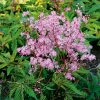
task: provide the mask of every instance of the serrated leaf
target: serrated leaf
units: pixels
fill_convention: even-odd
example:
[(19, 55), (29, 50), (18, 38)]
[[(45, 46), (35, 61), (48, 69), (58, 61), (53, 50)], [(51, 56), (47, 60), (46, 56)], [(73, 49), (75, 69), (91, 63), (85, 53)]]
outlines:
[(75, 94), (85, 97), (87, 96), (87, 93), (84, 92), (79, 90), (75, 85), (75, 84), (68, 80), (63, 77), (62, 74), (57, 75), (59, 74), (56, 75), (55, 73), (53, 77), (53, 82), (55, 83), (60, 87), (65, 87), (67, 91), (67, 89), (69, 89), (75, 93)]
[(91, 73), (92, 78), (93, 82), (92, 80), (93, 88), (91, 89), (95, 89), (98, 84), (98, 80), (97, 76), (96, 76)]
[(17, 71), (20, 73), (22, 73), (20, 74), (25, 76), (25, 72), (23, 68), (21, 67), (17, 67)]
[(17, 52), (17, 40), (13, 40), (12, 45), (12, 49), (13, 53), (11, 57), (10, 56), (10, 61), (13, 62), (16, 56)]
[(81, 67), (81, 68), (76, 71), (78, 73), (85, 74), (89, 74), (89, 71)]
[(4, 57), (0, 56), (0, 63), (4, 63), (6, 60), (5, 61)]
[(23, 91), (22, 87), (19, 86), (16, 90), (15, 93), (14, 100), (24, 100), (24, 97), (23, 94), (24, 96)]
[(7, 66), (8, 64), (9, 63), (5, 63), (0, 65), (0, 69), (1, 69)]
[(9, 95), (9, 97), (10, 99), (16, 90), (16, 88), (12, 88), (14, 89), (11, 89)]
[(63, 85), (75, 92), (76, 94), (81, 95), (84, 97), (88, 96), (87, 95), (85, 92), (78, 90), (76, 86), (71, 82), (67, 80)]
[(30, 86), (25, 85), (24, 88), (24, 89), (26, 93), (27, 94), (32, 97), (36, 100), (38, 100), (35, 93), (32, 89), (33, 88), (28, 87)]
[(40, 100), (47, 100), (46, 97), (46, 95), (45, 97), (42, 93), (40, 96)]
[(46, 85), (46, 89), (49, 90), (55, 90), (51, 88), (47, 86)]
[(92, 8), (89, 9), (88, 13), (92, 13), (97, 10), (100, 9), (100, 5), (98, 3), (97, 5), (93, 5)]
[(3, 39), (3, 45), (11, 41), (12, 39), (10, 35), (6, 35)]
[(10, 65), (7, 69), (7, 77), (13, 69), (12, 65), (11, 67)]
[(64, 99), (65, 100), (73, 100), (72, 96), (67, 94)]
[(11, 56), (9, 52), (5, 53), (2, 53), (0, 54), (6, 58), (10, 58)]

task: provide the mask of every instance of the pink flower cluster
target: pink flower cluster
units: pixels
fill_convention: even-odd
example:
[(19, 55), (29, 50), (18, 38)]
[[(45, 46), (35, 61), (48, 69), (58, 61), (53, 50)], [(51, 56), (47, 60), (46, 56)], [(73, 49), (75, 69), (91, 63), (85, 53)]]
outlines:
[[(84, 33), (81, 32), (80, 29), (81, 22), (84, 21), (85, 20), (85, 17), (82, 14), (80, 10), (75, 11), (78, 15), (78, 17), (74, 17), (74, 18), (71, 23), (68, 19), (67, 21), (63, 12), (61, 15), (57, 15), (55, 11), (52, 11), (50, 15), (46, 16), (45, 17), (43, 13), (40, 14), (39, 18), (40, 19), (33, 23), (31, 20), (31, 24), (35, 27), (32, 29), (37, 31), (37, 38), (35, 39), (31, 38), (28, 32), (21, 33), (22, 37), (24, 35), (26, 38), (26, 45), (22, 47), (18, 48), (18, 52), (22, 55), (30, 55), (30, 63), (35, 69), (40, 66), (40, 67), (50, 69), (48, 70), (52, 70), (54, 69), (59, 73), (63, 72), (66, 78), (72, 80), (75, 78), (72, 76), (72, 72), (76, 71), (80, 66), (79, 61), (82, 60), (89, 60), (91, 61), (96, 58), (95, 57), (94, 55), (90, 54), (90, 49), (93, 47), (85, 45), (85, 40)], [(60, 54), (56, 50), (56, 48), (59, 48), (60, 51), (65, 51), (67, 55), (63, 61), (65, 65), (63, 66), (59, 65), (57, 61), (53, 58)], [(84, 20), (83, 21), (83, 16), (84, 18)]]
[(68, 12), (69, 11), (71, 11), (71, 8), (69, 7), (65, 8), (64, 10)]
[(23, 12), (22, 16), (24, 17), (28, 15), (29, 15), (29, 11), (25, 11), (27, 12)]

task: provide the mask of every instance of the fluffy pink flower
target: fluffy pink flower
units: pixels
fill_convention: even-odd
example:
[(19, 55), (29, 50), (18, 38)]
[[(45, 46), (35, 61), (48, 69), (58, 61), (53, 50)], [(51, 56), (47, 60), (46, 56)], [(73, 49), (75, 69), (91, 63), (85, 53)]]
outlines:
[(21, 32), (21, 36), (25, 36), (28, 40), (30, 37), (29, 32)]
[(52, 61), (48, 58), (49, 59), (45, 59), (42, 63), (41, 61), (41, 65), (45, 67), (46, 68), (50, 69), (50, 70), (54, 69), (54, 66)]
[(28, 17), (28, 21), (30, 22), (31, 25), (33, 23), (34, 19), (34, 17), (30, 17), (29, 19)]
[(80, 9), (77, 9), (75, 10), (78, 16), (81, 17), (82, 17), (82, 13)]
[(42, 13), (44, 12), (40, 13), (39, 17), (40, 19), (44, 17), (44, 13)]
[(88, 60), (92, 61), (93, 60), (97, 58), (95, 56), (91, 54), (92, 55), (88, 54), (83, 54), (83, 57), (82, 55), (81, 60)]
[(41, 89), (36, 87), (35, 86), (34, 91), (40, 94), (41, 93)]
[(74, 62), (70, 64), (69, 65), (71, 71), (76, 71), (78, 68), (78, 66), (76, 62)]
[(24, 46), (20, 48), (17, 49), (18, 52), (22, 55), (30, 55), (31, 53), (30, 49), (27, 45), (25, 46)]
[(75, 80), (75, 78), (70, 74), (72, 73), (65, 73), (65, 78), (69, 79), (70, 80)]
[(37, 60), (36, 58), (32, 57), (30, 59), (30, 64), (32, 65), (36, 65), (38, 61)]
[(24, 17), (28, 15), (30, 15), (29, 11), (25, 11), (27, 12), (23, 12), (22, 16)]
[(72, 8), (68, 7), (63, 10), (67, 11), (70, 11), (71, 9)]
[(91, 54), (89, 57), (90, 62), (91, 61), (97, 58), (95, 56)]
[(57, 54), (56, 51), (52, 50), (54, 51), (51, 51), (51, 55), (54, 56), (58, 55)]
[(84, 16), (83, 15), (82, 19), (86, 24), (88, 21), (86, 17)]

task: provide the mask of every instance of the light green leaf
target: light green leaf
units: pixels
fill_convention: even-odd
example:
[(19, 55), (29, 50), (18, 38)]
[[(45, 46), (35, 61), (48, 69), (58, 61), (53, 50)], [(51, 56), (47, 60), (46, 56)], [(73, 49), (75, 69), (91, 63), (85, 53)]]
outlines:
[(47, 100), (46, 97), (46, 95), (45, 97), (42, 93), (40, 96), (40, 100)]
[(67, 94), (64, 99), (65, 100), (73, 100), (72, 96)]
[(0, 69), (1, 69), (7, 66), (8, 64), (9, 63), (5, 63), (0, 65)]
[(27, 94), (32, 97), (36, 100), (38, 100), (35, 93), (32, 89), (33, 88), (28, 87), (30, 86), (25, 85), (24, 88), (24, 89), (26, 93)]
[(92, 13), (97, 10), (100, 9), (100, 5), (98, 4), (93, 6), (92, 5), (92, 9), (91, 7), (88, 13)]
[(7, 71), (7, 75), (11, 74), (10, 73), (13, 69), (13, 67), (12, 66), (8, 66)]
[(4, 57), (0, 56), (0, 63), (4, 63), (6, 60), (5, 61)]
[(14, 40), (12, 44), (12, 49), (14, 49), (13, 52), (12, 57), (11, 55), (10, 61), (13, 62), (16, 56), (17, 52), (17, 40)]

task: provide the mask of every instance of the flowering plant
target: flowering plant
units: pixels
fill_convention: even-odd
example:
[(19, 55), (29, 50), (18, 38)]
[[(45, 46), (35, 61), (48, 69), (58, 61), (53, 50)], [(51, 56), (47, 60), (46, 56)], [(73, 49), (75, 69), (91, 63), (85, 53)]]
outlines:
[[(30, 56), (30, 64), (32, 65), (32, 69), (30, 70), (36, 71), (36, 69), (40, 67), (45, 68), (46, 68), (49, 70), (53, 70), (57, 73), (63, 73), (63, 74), (66, 78), (70, 80), (74, 80), (75, 79), (72, 75), (72, 72), (76, 71), (80, 66), (80, 61), (87, 60), (91, 60), (95, 59), (95, 56), (91, 54), (90, 55), (90, 50), (92, 47), (85, 44), (85, 38), (84, 33), (81, 32), (80, 27), (82, 21), (87, 22), (87, 21), (86, 17), (82, 15), (82, 12), (78, 9), (77, 8), (76, 12), (78, 16), (73, 18), (73, 19), (71, 22), (65, 19), (67, 18), (65, 16), (63, 12), (61, 15), (58, 14), (54, 11), (52, 11), (50, 15), (45, 16), (44, 13), (41, 13), (38, 20), (36, 22), (31, 16), (29, 19), (29, 12), (27, 13), (24, 12), (23, 15), (24, 17), (28, 17), (27, 21), (29, 22), (29, 27), (33, 29), (33, 31), (36, 31), (36, 38), (33, 38), (31, 37), (29, 32), (23, 32), (20, 34), (26, 38), (26, 45), (17, 49), (17, 50), (20, 54), (21, 55)], [(60, 61), (62, 62), (59, 62), (57, 58), (60, 55)], [(64, 51), (64, 55), (61, 55), (59, 54)]]

